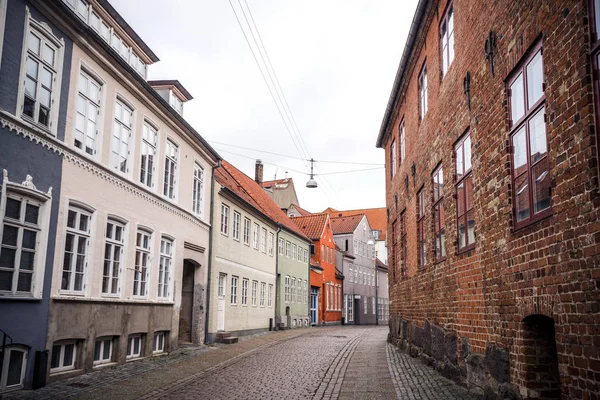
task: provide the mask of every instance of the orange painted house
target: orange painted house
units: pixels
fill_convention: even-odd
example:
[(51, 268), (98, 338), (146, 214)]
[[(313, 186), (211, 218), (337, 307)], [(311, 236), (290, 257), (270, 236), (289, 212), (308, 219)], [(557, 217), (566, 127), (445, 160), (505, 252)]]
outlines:
[(336, 250), (329, 215), (325, 213), (294, 217), (290, 219), (301, 229), (304, 234), (312, 240), (312, 246), (310, 263), (311, 267), (310, 274), (311, 296), (310, 308), (311, 324), (340, 324), (342, 317), (342, 285), (343, 275), (335, 268), (336, 258)]

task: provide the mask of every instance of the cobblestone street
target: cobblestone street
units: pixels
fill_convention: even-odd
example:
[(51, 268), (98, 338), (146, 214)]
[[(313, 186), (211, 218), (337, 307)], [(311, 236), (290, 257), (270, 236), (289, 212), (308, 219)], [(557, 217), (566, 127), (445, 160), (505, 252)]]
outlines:
[(35, 392), (22, 392), (6, 395), (4, 399), (256, 399), (460, 399), (470, 398), (467, 391), (444, 378), (418, 361), (400, 352), (386, 342), (388, 327), (327, 327), (269, 333), (248, 338), (235, 345), (179, 350), (168, 356), (131, 362), (123, 366), (103, 369), (93, 373), (53, 383)]

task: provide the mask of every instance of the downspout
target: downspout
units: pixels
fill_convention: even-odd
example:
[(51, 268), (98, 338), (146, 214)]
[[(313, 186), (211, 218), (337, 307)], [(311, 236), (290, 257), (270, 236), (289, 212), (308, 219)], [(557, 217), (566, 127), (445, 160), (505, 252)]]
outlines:
[(379, 311), (378, 291), (378, 277), (377, 262), (376, 260), (375, 267), (375, 274), (376, 294), (376, 305), (375, 309), (376, 319), (376, 325), (378, 325), (379, 317), (378, 311)]
[[(210, 209), (210, 217), (209, 224), (210, 222), (209, 233), (208, 262), (207, 273), (207, 294), (205, 318), (205, 333), (204, 342), (206, 345), (208, 338), (209, 315), (210, 309), (210, 299), (211, 277), (212, 258), (212, 254), (213, 230), (213, 217), (214, 195), (214, 189), (215, 185), (214, 172), (215, 168), (213, 168), (211, 172), (211, 186)], [(220, 168), (220, 161), (219, 161), (216, 168)]]
[(278, 265), (279, 267), (279, 234), (282, 230), (280, 224), (278, 224), (278, 229), (276, 235), (276, 270), (275, 279), (276, 277), (275, 286), (275, 294), (274, 292), (275, 297), (274, 318), (273, 320), (274, 324), (274, 330), (277, 330), (277, 313), (280, 306), (279, 299), (279, 293), (280, 291), (278, 278), (279, 272)]

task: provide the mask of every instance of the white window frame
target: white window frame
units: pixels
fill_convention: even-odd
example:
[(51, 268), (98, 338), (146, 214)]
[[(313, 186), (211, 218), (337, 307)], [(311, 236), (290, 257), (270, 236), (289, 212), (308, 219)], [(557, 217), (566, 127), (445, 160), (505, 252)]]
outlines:
[[(135, 359), (140, 358), (143, 352), (143, 334), (134, 334), (128, 336), (127, 344), (126, 357), (127, 360)], [(138, 343), (138, 352), (135, 351), (135, 346), (136, 340)]]
[[(114, 218), (108, 217), (105, 225), (104, 246), (104, 250), (103, 254), (104, 260), (101, 292), (103, 296), (119, 296), (120, 292), (122, 272), (122, 266), (124, 259), (125, 237), (126, 239), (126, 223)], [(105, 291), (105, 279), (109, 280)], [(110, 255), (110, 259), (106, 259), (107, 251)], [(116, 233), (120, 230), (120, 240)], [(111, 227), (109, 233), (109, 226)]]
[(164, 197), (170, 200), (176, 201), (177, 197), (177, 185), (178, 181), (177, 177), (178, 171), (179, 147), (178, 144), (169, 138), (167, 138), (165, 148), (165, 159), (163, 181), (163, 190), (162, 192)]
[(405, 139), (406, 141), (405, 133), (405, 123), (403, 119), (402, 121), (399, 128), (400, 134), (400, 156), (399, 163), (401, 166), (405, 159)]
[(274, 256), (275, 235), (273, 232), (269, 232), (269, 243), (268, 252), (269, 256)]
[(231, 305), (237, 305), (237, 288), (239, 277), (237, 276), (232, 275), (231, 280), (230, 302)]
[[(51, 209), (51, 191), (47, 194), (25, 184), (30, 181), (29, 177), (21, 184), (10, 182), (8, 178), (8, 172), (4, 169), (0, 195), (0, 255), (3, 248), (11, 248), (15, 250), (15, 254), (12, 283), (10, 291), (0, 291), (1, 296), (36, 298), (41, 298), (43, 291), (43, 279), (45, 271), (49, 226), (49, 221)], [(24, 230), (36, 232), (33, 264), (31, 272), (31, 287), (29, 291), (18, 291), (18, 277), (21, 272), (20, 259), (24, 251), (22, 238)], [(8, 197), (21, 202), (19, 220), (6, 217), (6, 205)], [(3, 234), (6, 224), (18, 229), (16, 246), (4, 244)], [(29, 204), (38, 207), (37, 224), (25, 222), (26, 209)]]
[(219, 299), (224, 299), (226, 295), (226, 289), (227, 275), (222, 273), (220, 273), (218, 278), (217, 289), (217, 295)]
[[(102, 123), (101, 113), (104, 82), (100, 80), (97, 76), (81, 66), (78, 79), (78, 92), (75, 110), (74, 132), (73, 145), (77, 150), (87, 155), (94, 157), (98, 154), (98, 149), (101, 149), (100, 126)], [(94, 123), (94, 128), (93, 137), (89, 136), (88, 125)], [(83, 119), (83, 131), (77, 128), (79, 116)], [(97, 87), (96, 99), (94, 99), (90, 90), (91, 87)], [(79, 107), (80, 100), (84, 105), (83, 114)], [(88, 147), (88, 139), (92, 139), (92, 146)], [(85, 79), (85, 87), (82, 92), (82, 84)], [(81, 146), (76, 145), (78, 140)]]
[(247, 303), (248, 297), (249, 278), (244, 278), (242, 279), (241, 296), (241, 305), (243, 306), (247, 306), (248, 302)]
[(239, 212), (234, 210), (233, 214), (232, 235), (233, 239), (239, 242), (240, 238), (240, 225), (241, 215)]
[(326, 303), (326, 310), (329, 311), (331, 307), (330, 306), (331, 299), (330, 290), (330, 286), (329, 282), (326, 282)]
[(173, 272), (173, 263), (175, 248), (175, 240), (172, 238), (162, 234), (161, 238), (159, 263), (158, 286), (157, 296), (159, 300), (169, 300), (171, 296), (171, 284)]
[(220, 231), (224, 236), (228, 236), (229, 218), (229, 210), (230, 212), (229, 206), (223, 203), (221, 203), (221, 216)]
[(243, 236), (243, 241), (245, 245), (249, 246), (250, 244), (250, 233), (251, 221), (248, 217), (244, 217)]
[[(94, 356), (93, 364), (94, 366), (111, 363), (113, 362), (113, 357), (114, 337), (97, 337), (94, 343), (94, 351), (93, 358)], [(96, 354), (96, 344), (100, 341), (100, 350), (99, 352), (100, 356), (98, 360), (95, 360)], [(104, 352), (107, 341), (109, 346), (109, 354), (108, 358), (104, 358)]]
[(165, 331), (158, 331), (160, 332), (155, 332), (153, 336), (153, 354), (160, 354), (165, 352), (165, 343), (167, 336)]
[(278, 238), (278, 247), (279, 255), (284, 255), (285, 247), (285, 240), (282, 238)]
[(293, 260), (297, 260), (297, 246), (294, 242), (292, 245), (292, 252), (291, 257)]
[(203, 203), (204, 181), (204, 169), (197, 161), (194, 164), (193, 189), (193, 201), (192, 210), (196, 215), (201, 216), (203, 213)]
[(266, 284), (265, 282), (261, 282), (260, 289), (260, 307), (265, 307)]
[(390, 155), (391, 161), (390, 159), (391, 165), (391, 177), (394, 178), (396, 174), (396, 168), (397, 170), (396, 163), (397, 156), (396, 151), (396, 141), (392, 139), (391, 147), (391, 151)]
[(258, 281), (254, 280), (252, 282), (252, 290), (251, 295), (252, 295), (251, 299), (252, 303), (252, 306), (255, 307), (257, 306), (257, 301)]
[(352, 294), (348, 294), (346, 299), (347, 305), (346, 313), (348, 322), (353, 322), (353, 315), (354, 317), (353, 309), (354, 303), (354, 298)]
[(253, 249), (258, 250), (259, 246), (259, 236), (258, 238), (259, 225), (258, 223), (254, 223), (253, 225), (252, 238), (252, 245)]
[[(77, 342), (73, 340), (63, 341), (57, 343), (53, 343), (52, 352), (54, 352), (54, 347), (59, 346), (59, 352), (60, 350), (59, 359), (59, 366), (50, 369), (51, 374), (70, 370), (74, 370), (76, 365), (77, 359), (77, 351), (78, 349)], [(65, 347), (69, 345), (73, 345), (73, 352), (72, 363), (69, 365), (64, 365), (64, 357)], [(52, 359), (52, 353), (51, 355), (51, 361)]]
[(288, 275), (286, 275), (285, 280), (285, 303), (290, 303), (291, 294), (290, 291), (290, 276)]
[(158, 134), (158, 128), (152, 123), (148, 119), (144, 119), (142, 130), (141, 146), (140, 153), (140, 180), (141, 184), (149, 188), (154, 188), (155, 184), (156, 176)]
[(261, 252), (266, 254), (267, 250), (267, 229), (263, 227), (261, 229)]
[[(111, 138), (109, 165), (119, 173), (129, 175), (131, 168), (130, 169), (131, 142), (133, 138), (135, 114), (135, 109), (125, 100), (121, 96), (117, 96), (115, 103), (113, 124)], [(115, 139), (119, 139), (117, 148), (114, 147), (115, 143)], [(129, 115), (129, 123), (126, 116)]]
[[(4, 37), (6, 14), (8, 0), (0, 0), (0, 61), (2, 58), (2, 54), (4, 38)], [(0, 72), (1, 70), (1, 64), (0, 66)], [(1, 359), (0, 362), (2, 361)]]
[(427, 113), (428, 109), (428, 93), (427, 70), (427, 63), (425, 62), (422, 67), (418, 77), (419, 106), (420, 118), (422, 121)]
[[(86, 283), (88, 264), (90, 257), (90, 249), (91, 233), (93, 221), (93, 213), (88, 209), (83, 209), (79, 204), (69, 203), (65, 219), (65, 228), (66, 232), (65, 239), (65, 246), (62, 250), (64, 259), (66, 259), (67, 249), (67, 236), (71, 234), (74, 238), (73, 243), (73, 256), (69, 264), (70, 270), (65, 272), (64, 268), (66, 260), (62, 263), (62, 271), (61, 278), (62, 280), (66, 272), (69, 275), (68, 287), (64, 287), (64, 282), (61, 282), (61, 293), (78, 294), (84, 294), (86, 289)], [(76, 212), (75, 227), (68, 227), (68, 219), (71, 212)], [(85, 240), (85, 253), (76, 253), (77, 246), (81, 240)], [(82, 271), (76, 272), (77, 260), (77, 256), (83, 256), (83, 266)], [(86, 230), (82, 230), (76, 227), (81, 227), (81, 216), (87, 217), (87, 223)], [(76, 274), (81, 274), (81, 288), (75, 288), (75, 280)]]
[[(60, 97), (65, 42), (63, 38), (59, 38), (53, 34), (49, 26), (41, 23), (32, 18), (29, 8), (26, 7), (25, 29), (23, 38), (21, 67), (19, 81), (19, 89), (17, 103), (17, 117), (22, 118), (48, 132), (55, 136), (57, 135), (59, 110), (60, 106)], [(25, 98), (25, 81), (27, 74), (27, 60), (30, 55), (28, 48), (28, 41), (30, 33), (36, 33), (42, 40), (40, 47), (41, 50), (46, 43), (54, 48), (55, 64), (53, 68), (54, 75), (53, 76), (50, 104), (49, 122), (48, 126), (37, 122), (39, 115), (39, 101), (37, 97), (41, 85), (39, 76), (38, 74), (36, 85), (36, 98), (34, 104), (35, 109), (33, 118), (25, 115), (23, 111), (23, 107)], [(42, 65), (41, 60), (38, 69)]]
[[(148, 293), (149, 279), (152, 262), (152, 251), (153, 233), (145, 229), (138, 228), (136, 234), (135, 253), (132, 292), (134, 297), (147, 297)], [(161, 254), (161, 256), (167, 256), (166, 252), (165, 254)], [(147, 245), (143, 242), (147, 239)], [(162, 242), (161, 244), (161, 251), (162, 249)]]
[(292, 303), (296, 303), (296, 278), (292, 276), (291, 281), (290, 287), (291, 297), (290, 302)]
[(273, 284), (269, 284), (268, 288), (268, 292), (267, 305), (268, 307), (272, 307), (273, 303), (272, 301), (273, 299)]
[(291, 243), (290, 241), (286, 241), (286, 257), (290, 258), (291, 256)]
[[(0, 359), (0, 363), (2, 363), (2, 374), (0, 377), (0, 393), (3, 393), (9, 391), (21, 389), (24, 387), (24, 380), (27, 367), (28, 357), (28, 353), (29, 351), (26, 347), (17, 345), (7, 345), (5, 348), (2, 359)], [(7, 383), (10, 359), (11, 352), (17, 352), (22, 353), (22, 362), (19, 383), (8, 386)]]

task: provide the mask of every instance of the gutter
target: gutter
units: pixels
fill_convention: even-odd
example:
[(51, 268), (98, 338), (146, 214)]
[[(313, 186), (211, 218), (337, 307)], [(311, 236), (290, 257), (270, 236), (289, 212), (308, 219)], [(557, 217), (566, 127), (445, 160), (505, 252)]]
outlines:
[(396, 100), (400, 90), (404, 83), (405, 74), (409, 59), (412, 54), (420, 26), (428, 4), (429, 4), (429, 0), (419, 0), (407, 39), (406, 43), (397, 72), (395, 78), (393, 86), (377, 139), (376, 146), (378, 148), (382, 148), (382, 143), (389, 123), (392, 116), (392, 112), (396, 103)]
[(277, 330), (277, 315), (280, 304), (279, 303), (279, 291), (280, 293), (279, 284), (279, 278), (278, 280), (279, 272), (279, 244), (278, 246), (279, 240), (279, 234), (282, 230), (279, 224), (276, 234), (276, 248), (274, 249), (276, 252), (276, 271), (275, 276), (276, 280), (275, 285), (275, 301), (273, 326), (273, 330)]
[[(214, 173), (215, 168), (213, 168), (211, 174), (211, 189), (210, 212), (209, 242), (208, 253), (207, 282), (206, 299), (205, 324), (205, 333), (204, 342), (206, 345), (208, 338), (209, 317), (210, 307), (210, 299), (211, 277), (212, 258), (213, 240), (213, 218), (214, 196), (214, 188), (215, 184)], [(220, 161), (217, 166), (220, 167)]]

